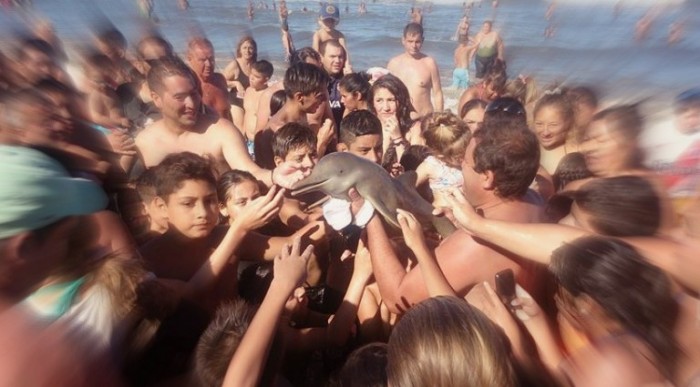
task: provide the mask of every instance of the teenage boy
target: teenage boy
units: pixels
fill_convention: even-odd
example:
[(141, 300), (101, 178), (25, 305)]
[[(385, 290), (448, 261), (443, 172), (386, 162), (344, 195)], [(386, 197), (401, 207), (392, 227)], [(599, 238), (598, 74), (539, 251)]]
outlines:
[(381, 121), (373, 114), (366, 110), (358, 110), (350, 113), (342, 120), (340, 127), (339, 142), (337, 148), (338, 152), (349, 152), (376, 163), (381, 164), (382, 158), (382, 128)]
[(249, 77), (250, 85), (245, 91), (243, 100), (244, 116), (243, 132), (249, 152), (254, 159), (254, 152), (253, 141), (255, 136), (257, 121), (257, 112), (263, 91), (268, 88), (268, 82), (273, 73), (273, 65), (269, 62), (265, 60), (261, 60), (252, 64)]
[(289, 166), (301, 171), (303, 176), (308, 176), (315, 165), (318, 159), (316, 148), (317, 137), (309, 127), (298, 123), (287, 123), (274, 134), (272, 145), (275, 165), (281, 165), (284, 163)]
[[(284, 87), (286, 94), (286, 100), (283, 106), (268, 122), (267, 129), (258, 132), (255, 136), (255, 154), (258, 165), (264, 168), (274, 168), (274, 157), (271, 147), (273, 134), (287, 123), (296, 123), (307, 125), (306, 113), (313, 113), (327, 98), (326, 87), (328, 83), (328, 75), (319, 67), (306, 63), (299, 63), (287, 68), (284, 79)], [(318, 139), (317, 144), (317, 154), (324, 154), (326, 147), (334, 138), (332, 119), (326, 119), (316, 135)]]
[[(183, 281), (175, 282), (186, 297), (203, 296), (215, 300), (235, 296), (236, 263), (234, 253), (250, 230), (261, 227), (278, 213), (284, 190), (269, 189), (268, 194), (252, 201), (227, 228), (219, 226), (219, 209), (216, 188), (216, 180), (209, 164), (204, 158), (188, 152), (168, 155), (159, 166), (156, 181), (156, 206), (167, 217), (169, 224), (168, 231), (144, 246), (140, 251), (150, 268), (158, 277)], [(222, 281), (214, 292), (214, 286), (222, 276), (228, 277), (229, 281)]]

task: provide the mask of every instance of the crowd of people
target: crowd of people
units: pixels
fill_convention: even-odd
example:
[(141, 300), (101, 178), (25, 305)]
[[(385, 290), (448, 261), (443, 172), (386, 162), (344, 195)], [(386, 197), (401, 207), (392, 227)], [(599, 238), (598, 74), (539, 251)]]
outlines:
[[(662, 168), (649, 169), (639, 142), (645, 123), (639, 105), (604, 106), (594, 88), (583, 85), (556, 85), (543, 91), (527, 76), (507, 77), (503, 42), (489, 20), (472, 39), (467, 15), (457, 27), (454, 82), (463, 92), (454, 113), (445, 107), (437, 61), (422, 52), (424, 14), (415, 9), (402, 34), (403, 52), (382, 67), (360, 72), (351, 66), (336, 4), (321, 3), (318, 29), (308, 47), (294, 50), (284, 0), (278, 3), (283, 44), (290, 57), (283, 81), (270, 84), (274, 64), (259, 57), (255, 37), (241, 36), (233, 59), (219, 73), (213, 44), (204, 36), (195, 36), (179, 51), (157, 32), (144, 35), (133, 48), (113, 24), (94, 31), (93, 41), (73, 58), (47, 23), (29, 27), (0, 58), (0, 347), (0, 386), (245, 386), (268, 385), (323, 386), (700, 386), (700, 248), (699, 144), (693, 135), (700, 130), (700, 88), (680, 93), (674, 101), (675, 126), (688, 140), (686, 149)], [(476, 62), (475, 78), (469, 79), (469, 63)]]

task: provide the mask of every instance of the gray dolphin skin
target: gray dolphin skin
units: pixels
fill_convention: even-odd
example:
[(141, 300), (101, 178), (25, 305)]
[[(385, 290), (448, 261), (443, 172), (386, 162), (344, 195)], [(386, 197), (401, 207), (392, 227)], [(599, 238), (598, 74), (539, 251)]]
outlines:
[(410, 174), (404, 175), (399, 179), (393, 179), (380, 165), (347, 152), (337, 152), (324, 156), (313, 169), (311, 174), (294, 185), (291, 194), (296, 195), (316, 191), (320, 191), (334, 198), (350, 200), (347, 194), (348, 190), (354, 187), (360, 196), (369, 201), (388, 223), (398, 228), (399, 226), (396, 216), (396, 209), (400, 208), (412, 212), (423, 225), (430, 222), (438, 233), (446, 237), (456, 230), (455, 226), (446, 218), (432, 215), (433, 206), (420, 196), (409, 181)]

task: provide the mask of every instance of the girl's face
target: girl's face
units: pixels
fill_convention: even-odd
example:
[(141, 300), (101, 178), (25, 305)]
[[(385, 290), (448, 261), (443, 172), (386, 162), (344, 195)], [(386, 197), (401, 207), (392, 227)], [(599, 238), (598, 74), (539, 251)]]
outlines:
[(463, 118), (463, 120), (467, 125), (471, 132), (471, 133), (475, 133), (477, 131), (481, 128), (483, 124), (485, 111), (484, 108), (477, 106), (467, 112)]
[(397, 112), (398, 107), (398, 103), (394, 94), (393, 94), (388, 90), (384, 88), (379, 88), (374, 94), (372, 102), (378, 118), (382, 121), (390, 117), (395, 117)]
[(586, 137), (583, 144), (583, 151), (585, 158), (587, 168), (596, 176), (607, 176), (630, 168), (630, 162), (636, 148), (636, 142), (630, 140), (626, 140), (620, 132), (615, 130), (603, 119), (592, 122), (590, 127), (586, 132)]
[(234, 220), (243, 209), (253, 200), (260, 196), (260, 191), (257, 183), (247, 180), (230, 187), (227, 193), (227, 198), (225, 204), (225, 212), (222, 213), (228, 216), (230, 221)]
[(349, 92), (343, 88), (339, 86), (339, 90), (341, 97), (341, 101), (344, 105), (346, 110), (350, 112), (357, 110), (361, 99), (360, 92)]
[(547, 150), (553, 149), (565, 144), (568, 128), (568, 124), (560, 109), (553, 105), (548, 105), (540, 108), (535, 115), (534, 120), (535, 132), (542, 147)]

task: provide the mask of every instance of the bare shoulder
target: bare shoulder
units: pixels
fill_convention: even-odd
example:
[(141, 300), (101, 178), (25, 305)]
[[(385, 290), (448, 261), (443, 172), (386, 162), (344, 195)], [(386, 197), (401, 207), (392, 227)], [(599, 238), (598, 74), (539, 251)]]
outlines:
[(240, 136), (240, 133), (234, 125), (233, 123), (226, 119), (218, 118), (216, 122), (212, 123), (206, 131), (205, 135), (214, 139), (221, 139), (230, 137), (231, 135), (235, 136), (237, 132)]

